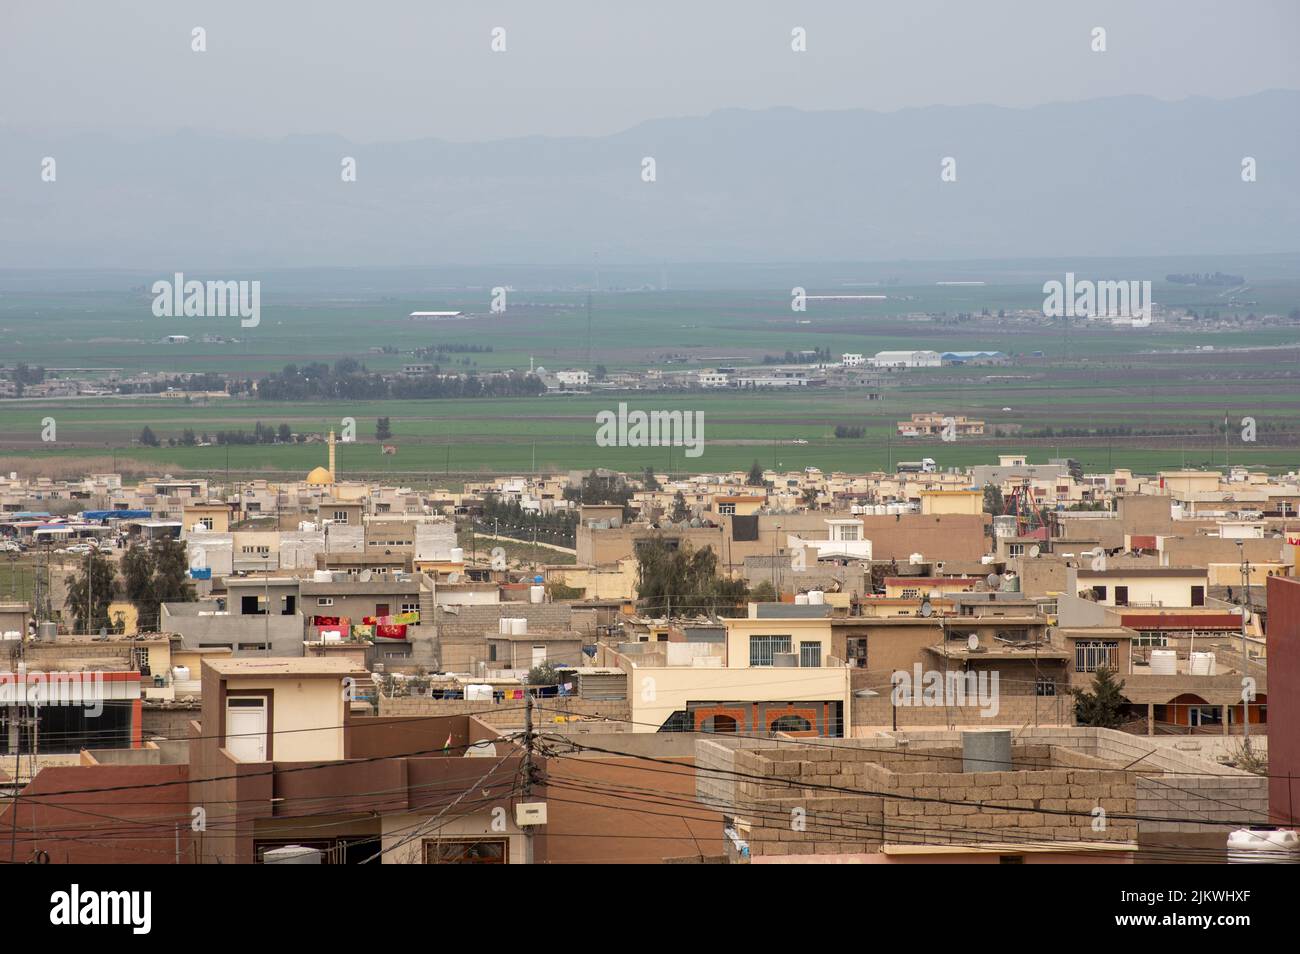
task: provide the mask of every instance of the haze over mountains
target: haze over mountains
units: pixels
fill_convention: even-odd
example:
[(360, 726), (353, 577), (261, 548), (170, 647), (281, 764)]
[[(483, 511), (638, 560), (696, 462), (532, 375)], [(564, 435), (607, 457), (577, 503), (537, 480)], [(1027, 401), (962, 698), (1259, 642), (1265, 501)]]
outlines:
[[(219, 137), (192, 130), (149, 139), (0, 127), (0, 268), (248, 269), (323, 266), (429, 266), (453, 264), (606, 262), (653, 263), (860, 261), (1256, 254), (1300, 251), (1300, 91), (1277, 90), (1229, 100), (1162, 101), (1134, 96), (1017, 109), (989, 106), (932, 107), (891, 112), (720, 111), (700, 118), (660, 119), (599, 138), (526, 138), (466, 144), (431, 140), (361, 145), (330, 136), (260, 140)], [(41, 161), (48, 155), (57, 160), (57, 182), (41, 181)], [(941, 159), (956, 158), (957, 182), (940, 182)], [(357, 182), (341, 182), (341, 159), (357, 159)], [(1257, 159), (1257, 182), (1241, 181), (1244, 156)], [(656, 159), (657, 182), (642, 182), (642, 158)]]

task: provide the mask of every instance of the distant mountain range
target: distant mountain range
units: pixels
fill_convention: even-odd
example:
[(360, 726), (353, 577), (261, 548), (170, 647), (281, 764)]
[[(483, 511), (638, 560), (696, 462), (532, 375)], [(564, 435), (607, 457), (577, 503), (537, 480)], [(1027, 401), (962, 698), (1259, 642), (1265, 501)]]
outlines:
[[(432, 140), (360, 145), (331, 136), (241, 139), (188, 130), (152, 138), (0, 128), (0, 268), (132, 268), (187, 271), (330, 266), (433, 266), (504, 263), (654, 263), (864, 261), (1257, 254), (1300, 250), (1300, 91), (1272, 91), (1230, 100), (1125, 97), (1016, 109), (988, 106), (936, 107), (892, 112), (720, 111), (701, 118), (661, 119), (600, 138), (529, 138), (465, 144)], [(357, 182), (340, 181), (343, 157), (356, 158)], [(956, 159), (956, 182), (939, 179), (944, 157)], [(1256, 160), (1257, 182), (1242, 182), (1242, 159)], [(654, 157), (657, 182), (642, 181), (643, 157)], [(55, 158), (57, 181), (41, 181), (41, 162)]]

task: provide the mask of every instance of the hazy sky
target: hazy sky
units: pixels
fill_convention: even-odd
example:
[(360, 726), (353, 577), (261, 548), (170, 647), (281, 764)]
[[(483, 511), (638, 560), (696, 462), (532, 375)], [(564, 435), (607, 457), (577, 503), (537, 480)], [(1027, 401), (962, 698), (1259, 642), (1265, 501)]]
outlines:
[[(1156, 0), (1074, 3), (1057, 0), (917, 0), (795, 3), (770, 0), (525, 0), (497, 3), (447, 0), (259, 0), (104, 2), (96, 0), (4, 0), (0, 5), (0, 125), (166, 132), (182, 128), (263, 137), (327, 132), (363, 142), (434, 137), (463, 141), (529, 135), (602, 135), (648, 119), (703, 114), (725, 107), (884, 110), (939, 104), (990, 103), (1013, 106), (1127, 94), (1226, 98), (1273, 88), (1300, 88), (1300, 4), (1293, 0)], [(1107, 29), (1107, 53), (1090, 51), (1090, 32), (1097, 26)], [(791, 52), (791, 28), (806, 28), (808, 52)], [(193, 27), (207, 29), (207, 53), (190, 50)], [(491, 30), (505, 27), (507, 52), (491, 52)]]

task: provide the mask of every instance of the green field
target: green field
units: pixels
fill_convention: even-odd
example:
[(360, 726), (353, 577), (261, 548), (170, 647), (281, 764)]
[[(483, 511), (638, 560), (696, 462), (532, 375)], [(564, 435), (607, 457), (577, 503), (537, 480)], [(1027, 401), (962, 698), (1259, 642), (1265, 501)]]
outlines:
[[(235, 319), (157, 319), (143, 284), (132, 291), (14, 292), (0, 298), (4, 365), (240, 374), (255, 377), (285, 366), (356, 356), (372, 370), (391, 370), (412, 360), (410, 350), (437, 344), (490, 345), (493, 351), (442, 356), (443, 368), (463, 370), (604, 365), (610, 372), (654, 366), (698, 369), (813, 348), (870, 353), (885, 349), (999, 350), (1019, 356), (1011, 366), (931, 369), (893, 376), (876, 402), (861, 391), (616, 393), (512, 399), (283, 403), (237, 398), (197, 401), (151, 397), (0, 401), (0, 469), (107, 469), (127, 462), (152, 471), (295, 476), (325, 461), (321, 444), (144, 448), (135, 441), (146, 424), (162, 439), (285, 423), (296, 433), (319, 434), (355, 417), (358, 442), (338, 451), (341, 475), (389, 474), (413, 482), (487, 473), (590, 468), (687, 472), (745, 469), (756, 459), (767, 468), (863, 471), (929, 455), (944, 468), (992, 462), (998, 452), (1027, 451), (1033, 460), (1072, 455), (1094, 470), (1123, 465), (1137, 470), (1236, 463), (1285, 471), (1300, 465), (1300, 323), (1263, 326), (1246, 315), (1288, 314), (1300, 301), (1300, 282), (1280, 279), (1251, 285), (1248, 302), (1229, 307), (1218, 290), (1156, 283), (1156, 301), (1239, 316), (1237, 324), (1213, 330), (1046, 326), (1039, 322), (979, 320), (980, 312), (1041, 307), (1040, 284), (894, 286), (851, 290), (890, 295), (888, 302), (812, 302), (805, 313), (793, 313), (786, 290), (605, 293), (593, 295), (589, 337), (585, 292), (512, 292), (505, 315), (488, 315), (488, 289), (389, 300), (377, 294), (264, 296), (261, 326), (242, 330)], [(621, 401), (637, 409), (698, 411), (704, 415), (704, 453), (691, 459), (679, 448), (599, 448), (594, 416)], [(975, 417), (1007, 433), (949, 443), (897, 439), (893, 423), (921, 410)], [(1029, 436), (1045, 429), (1121, 427), (1132, 432), (1112, 437)], [(412, 310), (458, 310), (481, 314), (465, 321), (417, 322), (405, 317)], [(379, 416), (391, 417), (397, 455), (382, 456), (373, 434)], [(835, 439), (836, 425), (866, 427), (864, 439)], [(1258, 442), (1241, 441), (1241, 418), (1257, 420)], [(56, 421), (57, 441), (40, 440), (45, 419)], [(205, 345), (197, 337), (216, 333), (239, 340)], [(190, 343), (164, 344), (163, 334), (191, 334)], [(1229, 417), (1227, 447), (1221, 428)]]

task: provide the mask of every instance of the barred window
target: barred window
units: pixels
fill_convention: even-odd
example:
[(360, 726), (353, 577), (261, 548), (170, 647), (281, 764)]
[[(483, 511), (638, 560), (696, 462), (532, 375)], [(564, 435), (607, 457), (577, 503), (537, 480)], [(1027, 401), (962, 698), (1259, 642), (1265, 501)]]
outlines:
[(799, 663), (801, 667), (821, 667), (821, 662), (822, 646), (820, 642), (812, 641), (804, 641), (800, 643), (800, 658)]
[(772, 666), (775, 653), (791, 653), (791, 636), (787, 635), (750, 636), (750, 666)]
[(1117, 669), (1118, 641), (1080, 641), (1075, 643), (1076, 657), (1076, 672), (1094, 672), (1101, 668)]

